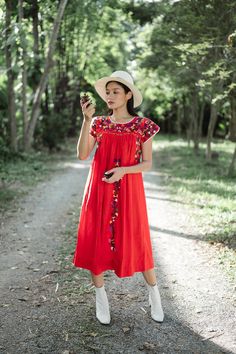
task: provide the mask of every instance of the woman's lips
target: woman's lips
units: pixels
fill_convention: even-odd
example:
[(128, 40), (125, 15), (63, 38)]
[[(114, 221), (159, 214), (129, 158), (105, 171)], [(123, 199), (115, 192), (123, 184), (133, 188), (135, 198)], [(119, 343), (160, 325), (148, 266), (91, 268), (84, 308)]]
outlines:
[(115, 103), (112, 101), (108, 101), (108, 103), (109, 105)]

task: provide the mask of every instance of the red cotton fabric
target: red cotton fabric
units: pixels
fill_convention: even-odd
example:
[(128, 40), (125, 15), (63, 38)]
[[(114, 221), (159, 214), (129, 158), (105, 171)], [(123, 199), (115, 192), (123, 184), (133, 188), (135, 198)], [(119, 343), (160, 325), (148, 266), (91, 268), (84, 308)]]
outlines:
[(109, 116), (97, 116), (92, 119), (89, 133), (96, 139), (97, 147), (91, 164), (84, 191), (78, 227), (78, 237), (73, 262), (75, 266), (90, 270), (96, 275), (107, 270), (113, 270), (118, 277), (126, 277), (131, 276), (136, 272), (142, 272), (154, 267), (150, 233), (142, 173), (135, 173), (125, 174), (123, 178), (113, 183), (107, 183), (102, 180), (105, 171), (121, 166), (132, 166), (140, 163), (142, 155), (142, 144), (159, 132), (160, 127), (148, 118), (135, 117), (126, 123), (114, 123)]

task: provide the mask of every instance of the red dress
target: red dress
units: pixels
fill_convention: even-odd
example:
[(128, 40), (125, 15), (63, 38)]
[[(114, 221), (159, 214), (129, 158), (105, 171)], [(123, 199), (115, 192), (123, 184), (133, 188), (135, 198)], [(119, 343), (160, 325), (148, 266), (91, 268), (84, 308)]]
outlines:
[(141, 162), (142, 150), (142, 144), (159, 132), (160, 127), (148, 118), (135, 117), (126, 123), (114, 123), (109, 116), (98, 116), (93, 118), (90, 128), (90, 134), (96, 139), (97, 147), (90, 168), (85, 187), (78, 227), (78, 237), (73, 262), (76, 267), (84, 268), (90, 270), (96, 275), (107, 270), (114, 270), (117, 277), (126, 277), (131, 276), (136, 272), (142, 272), (154, 267), (145, 195), (142, 172), (126, 174), (121, 180), (109, 184), (102, 180), (104, 172), (118, 166), (132, 166)]

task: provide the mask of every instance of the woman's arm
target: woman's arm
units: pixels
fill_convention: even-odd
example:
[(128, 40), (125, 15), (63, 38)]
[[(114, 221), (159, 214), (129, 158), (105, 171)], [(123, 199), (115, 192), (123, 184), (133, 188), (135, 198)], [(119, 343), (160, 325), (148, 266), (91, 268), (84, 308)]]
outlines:
[(77, 147), (77, 155), (78, 159), (83, 160), (87, 159), (93, 149), (96, 142), (96, 139), (91, 135), (89, 133), (91, 121), (89, 121), (83, 120), (83, 121), (78, 142)]
[(93, 149), (94, 146), (96, 141), (94, 137), (89, 134), (90, 126), (92, 121), (92, 117), (95, 112), (95, 106), (88, 101), (83, 104), (81, 104), (83, 115), (83, 121), (77, 146), (77, 155), (78, 159), (83, 160), (87, 159)]
[(110, 170), (106, 171), (107, 173), (114, 172), (114, 174), (108, 179), (104, 178), (103, 176), (102, 180), (108, 183), (113, 183), (121, 179), (125, 174), (134, 173), (139, 173), (145, 171), (150, 170), (152, 166), (152, 138), (150, 138), (144, 143), (142, 143), (142, 162), (138, 164), (132, 166), (128, 166), (116, 167)]
[(148, 139), (145, 143), (141, 143), (142, 149), (142, 162), (138, 164), (131, 166), (127, 166), (122, 167), (124, 170), (124, 174), (129, 173), (137, 173), (145, 171), (150, 170), (152, 166), (152, 138)]

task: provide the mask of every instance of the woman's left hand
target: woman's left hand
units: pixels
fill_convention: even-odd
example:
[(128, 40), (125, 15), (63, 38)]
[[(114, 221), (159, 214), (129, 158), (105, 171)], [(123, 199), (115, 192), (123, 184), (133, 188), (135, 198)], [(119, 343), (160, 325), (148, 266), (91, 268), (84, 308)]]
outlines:
[(107, 183), (113, 183), (120, 180), (125, 175), (124, 168), (122, 167), (118, 167), (114, 168), (110, 170), (106, 171), (106, 173), (110, 173), (113, 172), (113, 175), (109, 178), (103, 177), (102, 180), (103, 181)]

